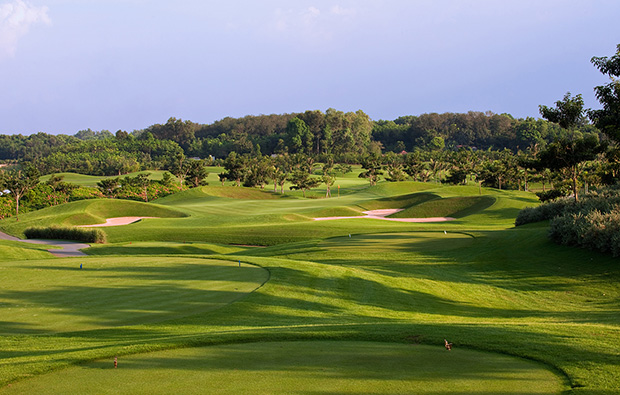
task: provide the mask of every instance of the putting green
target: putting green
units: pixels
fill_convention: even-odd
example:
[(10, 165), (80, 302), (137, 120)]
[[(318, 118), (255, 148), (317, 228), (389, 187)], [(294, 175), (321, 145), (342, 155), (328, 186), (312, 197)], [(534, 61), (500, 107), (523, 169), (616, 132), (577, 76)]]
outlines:
[(77, 259), (73, 258), (7, 262), (0, 263), (0, 269), (5, 277), (0, 292), (0, 334), (11, 334), (72, 331), (103, 328), (122, 325), (150, 323), (207, 312), (231, 303), (256, 289), (268, 279), (268, 271), (255, 266), (230, 261), (180, 257), (147, 257), (109, 257)]
[(256, 343), (194, 348), (118, 357), (118, 368), (114, 370), (112, 358), (102, 361), (96, 361), (16, 383), (0, 390), (1, 394), (27, 393), (66, 394), (70, 393), (91, 394), (106, 394), (121, 393), (144, 394), (194, 393), (267, 394), (279, 393), (294, 394), (401, 394), (405, 393), (426, 394), (558, 394), (562, 387), (562, 379), (541, 365), (528, 361), (503, 355), (479, 352), (455, 348), (449, 352), (442, 347), (404, 344), (363, 342), (314, 341), (310, 342), (290, 342)]

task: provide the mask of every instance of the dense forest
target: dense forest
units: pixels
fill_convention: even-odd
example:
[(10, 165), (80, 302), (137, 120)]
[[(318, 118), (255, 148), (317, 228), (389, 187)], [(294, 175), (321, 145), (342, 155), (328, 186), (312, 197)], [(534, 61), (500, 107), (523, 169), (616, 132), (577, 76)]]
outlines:
[[(122, 131), (118, 132), (83, 130), (72, 136), (40, 133), (27, 136), (19, 135), (0, 135), (0, 160), (16, 160), (22, 162), (34, 162), (42, 173), (70, 171), (86, 174), (101, 175), (122, 174), (143, 169), (170, 169), (179, 153), (189, 157), (212, 158), (225, 158), (233, 151), (239, 154), (267, 155), (303, 153), (310, 156), (333, 155), (338, 162), (358, 163), (365, 154), (399, 153), (416, 151), (455, 150), (468, 147), (474, 150), (499, 150), (508, 149), (515, 153), (522, 150), (543, 148), (546, 144), (568, 136), (569, 132), (555, 123), (542, 119), (516, 119), (509, 115), (477, 112), (464, 113), (424, 114), (417, 116), (403, 116), (391, 121), (373, 121), (362, 111), (346, 112), (329, 109), (325, 112), (317, 110), (291, 114), (248, 116), (241, 118), (225, 118), (211, 124), (202, 124), (171, 118), (164, 124), (157, 124), (129, 133)], [(582, 123), (573, 133), (600, 135), (598, 131), (590, 124)]]

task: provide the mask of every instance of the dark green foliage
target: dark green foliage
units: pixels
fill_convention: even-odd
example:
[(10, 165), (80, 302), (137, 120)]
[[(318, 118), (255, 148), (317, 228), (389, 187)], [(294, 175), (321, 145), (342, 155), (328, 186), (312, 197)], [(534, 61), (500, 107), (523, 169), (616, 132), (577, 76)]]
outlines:
[(564, 196), (567, 195), (561, 190), (556, 189), (553, 189), (542, 192), (537, 192), (536, 194), (541, 202), (546, 202), (551, 201)]
[(604, 252), (610, 252), (615, 256), (620, 256), (620, 189), (616, 187), (605, 189), (600, 192), (589, 195), (579, 201), (568, 198), (561, 199), (543, 204), (535, 208), (524, 208), (519, 214), (515, 222), (516, 226), (550, 219), (549, 237), (554, 241), (560, 244), (577, 246)]
[(598, 210), (593, 210), (586, 213), (574, 213), (557, 217), (550, 221), (549, 237), (555, 242), (560, 244), (576, 246), (604, 252), (610, 252), (614, 256), (620, 256), (620, 205), (617, 205), (608, 212), (604, 213)]
[(49, 227), (32, 227), (24, 230), (24, 235), (29, 239), (37, 239), (66, 240), (77, 241), (87, 243), (99, 243), (101, 244), (106, 242), (106, 235), (101, 229), (88, 229), (73, 227), (65, 227), (51, 226)]
[(598, 128), (610, 138), (620, 143), (620, 82), (613, 77), (620, 77), (620, 44), (618, 44), (616, 54), (610, 58), (604, 57), (593, 57), (591, 61), (602, 73), (612, 77), (612, 82), (604, 85), (595, 87), (595, 93), (597, 98), (604, 108), (596, 110), (591, 110), (587, 113), (597, 128)]

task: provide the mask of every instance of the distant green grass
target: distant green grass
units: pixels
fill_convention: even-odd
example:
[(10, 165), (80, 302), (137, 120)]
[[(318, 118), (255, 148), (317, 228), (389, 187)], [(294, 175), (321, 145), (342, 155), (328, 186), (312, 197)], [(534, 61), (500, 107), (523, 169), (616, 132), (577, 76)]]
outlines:
[(386, 343), (313, 341), (309, 342), (272, 342), (185, 349), (122, 357), (118, 359), (118, 368), (114, 369), (111, 359), (93, 362), (17, 384), (0, 392), (8, 394), (15, 393), (101, 394), (128, 393), (168, 394), (173, 393), (196, 394), (212, 393), (227, 394), (266, 394), (281, 393), (292, 394), (305, 393), (390, 394), (483, 393), (491, 395), (528, 394), (558, 394), (563, 385), (561, 379), (540, 365), (524, 360), (495, 354), (455, 349), (450, 353), (438, 347)]

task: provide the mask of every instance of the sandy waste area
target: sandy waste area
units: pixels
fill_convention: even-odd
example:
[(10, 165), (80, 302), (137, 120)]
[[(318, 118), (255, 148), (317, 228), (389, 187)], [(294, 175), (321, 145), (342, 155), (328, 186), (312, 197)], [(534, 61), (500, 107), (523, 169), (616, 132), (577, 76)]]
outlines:
[(451, 221), (455, 219), (451, 217), (439, 217), (417, 218), (387, 218), (387, 216), (391, 215), (398, 212), (403, 211), (403, 209), (380, 209), (376, 210), (364, 211), (365, 216), (353, 216), (331, 217), (325, 217), (313, 218), (317, 221), (326, 220), (349, 219), (376, 219), (399, 222), (423, 223), (428, 222), (442, 222)]

